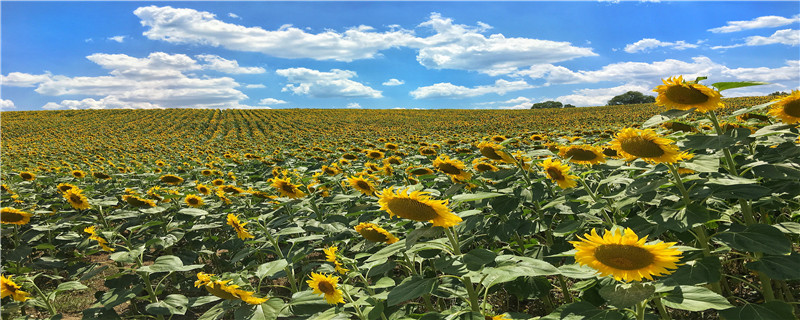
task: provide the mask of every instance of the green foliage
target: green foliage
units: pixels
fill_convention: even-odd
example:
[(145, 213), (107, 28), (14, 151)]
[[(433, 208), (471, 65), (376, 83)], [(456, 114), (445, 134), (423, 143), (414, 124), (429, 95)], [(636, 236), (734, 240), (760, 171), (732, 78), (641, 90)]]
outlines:
[(635, 91), (628, 91), (628, 92), (615, 96), (607, 102), (607, 106), (625, 105), (632, 104), (655, 103), (655, 97), (643, 94), (643, 93)]

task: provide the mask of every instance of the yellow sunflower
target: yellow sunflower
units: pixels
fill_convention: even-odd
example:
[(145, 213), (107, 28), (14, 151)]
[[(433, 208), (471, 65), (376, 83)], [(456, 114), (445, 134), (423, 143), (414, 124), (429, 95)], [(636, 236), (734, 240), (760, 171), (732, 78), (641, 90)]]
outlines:
[(700, 112), (707, 112), (722, 107), (721, 98), (721, 94), (717, 91), (700, 84), (691, 82), (685, 83), (681, 75), (677, 77), (670, 77), (666, 79), (662, 79), (663, 85), (657, 86), (653, 91), (658, 93), (656, 100), (656, 105), (681, 110), (689, 110), (693, 108)]
[(370, 159), (374, 159), (376, 160), (381, 159), (384, 157), (384, 153), (378, 150), (366, 150), (365, 153)]
[(28, 171), (19, 173), (20, 178), (25, 181), (31, 181), (35, 179), (36, 177), (36, 175), (30, 172), (26, 172)]
[(504, 147), (500, 145), (496, 144), (492, 142), (481, 142), (477, 146), (484, 157), (494, 160), (501, 161), (507, 163), (515, 163), (514, 159), (507, 152), (503, 151)]
[(121, 199), (134, 207), (141, 208), (151, 208), (156, 206), (155, 202), (151, 200), (142, 198), (134, 195), (123, 195)]
[(258, 305), (266, 302), (269, 298), (258, 298), (253, 296), (254, 292), (247, 291), (240, 289), (238, 285), (228, 285), (233, 280), (218, 280), (214, 279), (215, 275), (199, 272), (197, 275), (198, 279), (194, 285), (198, 288), (203, 287), (210, 293), (222, 299), (231, 300), (239, 299), (249, 304)]
[(569, 174), (570, 167), (566, 164), (562, 164), (560, 160), (555, 160), (552, 158), (548, 158), (538, 165), (542, 166), (548, 178), (557, 183), (560, 188), (565, 189), (575, 187), (577, 184), (576, 180), (578, 177), (574, 175)]
[(800, 122), (800, 90), (792, 90), (791, 95), (780, 100), (771, 106), (769, 114), (775, 117), (780, 118), (783, 123), (792, 124)]
[(339, 277), (330, 275), (326, 275), (319, 273), (311, 273), (311, 279), (306, 281), (309, 286), (313, 289), (313, 293), (323, 295), (328, 304), (333, 304), (344, 303), (344, 299), (342, 291), (338, 289), (338, 283)]
[(205, 169), (201, 171), (201, 174), (204, 176), (209, 176), (213, 174), (212, 170), (206, 169)]
[(72, 171), (71, 172), (72, 176), (76, 178), (81, 179), (86, 177), (86, 173), (84, 171), (80, 170), (74, 170)]
[(106, 180), (110, 180), (111, 178), (111, 176), (107, 174), (102, 172), (97, 171), (92, 173), (92, 176), (98, 179)]
[(97, 241), (99, 246), (105, 251), (112, 252), (116, 250), (107, 246), (108, 242), (103, 238), (97, 234), (95, 226), (85, 227), (84, 232), (90, 234), (89, 239)]
[(204, 195), (208, 195), (211, 193), (211, 189), (207, 186), (203, 184), (197, 184), (196, 188), (198, 191), (199, 192)]
[(615, 139), (610, 142), (612, 148), (617, 151), (618, 155), (625, 158), (628, 162), (639, 158), (651, 163), (674, 163), (683, 159), (685, 154), (681, 154), (674, 141), (660, 136), (653, 129), (646, 129), (642, 130), (633, 128), (625, 128), (616, 134)]
[(26, 212), (13, 208), (7, 207), (0, 209), (0, 223), (5, 224), (9, 224), (24, 225), (29, 223), (33, 214)]
[(9, 278), (8, 278), (0, 274), (0, 299), (5, 297), (10, 296), (16, 301), (23, 302), (32, 298), (28, 297), (29, 293), (24, 291), (20, 290), (21, 286), (18, 285)]
[(192, 207), (197, 208), (198, 208), (204, 205), (204, 202), (202, 198), (196, 195), (190, 194), (186, 196), (184, 200), (186, 204)]
[(89, 209), (90, 205), (86, 196), (82, 194), (82, 190), (76, 188), (72, 188), (64, 193), (63, 196), (70, 204), (74, 208), (80, 210)]
[(499, 168), (493, 165), (488, 158), (476, 158), (472, 161), (472, 165), (475, 170), (479, 172), (483, 172), (490, 171), (495, 172), (499, 170)]
[(453, 178), (460, 180), (469, 180), (472, 175), (470, 172), (464, 171), (465, 167), (464, 163), (459, 160), (455, 159), (451, 159), (446, 155), (440, 155), (432, 163), (435, 168), (440, 171), (448, 175)]
[(616, 280), (633, 281), (640, 281), (644, 278), (652, 281), (654, 276), (670, 275), (676, 268), (683, 252), (672, 247), (676, 242), (667, 243), (661, 242), (646, 244), (647, 235), (641, 239), (628, 227), (622, 234), (617, 229), (613, 232), (606, 231), (602, 237), (598, 235), (595, 229), (591, 229), (591, 234), (584, 234), (584, 237), (577, 237), (582, 241), (569, 241), (576, 248), (575, 260), (581, 265), (586, 265), (598, 271), (601, 276), (612, 275)]
[(582, 145), (574, 145), (561, 148), (558, 154), (562, 159), (569, 159), (569, 162), (580, 164), (592, 165), (606, 162), (605, 156), (600, 148), (593, 146), (584, 144)]
[(358, 190), (362, 193), (366, 195), (373, 195), (377, 191), (371, 182), (364, 178), (362, 174), (358, 176), (352, 176), (347, 178), (348, 181), (351, 187)]
[(326, 261), (333, 263), (335, 267), (335, 271), (341, 274), (345, 274), (350, 270), (345, 268), (344, 268), (342, 264), (338, 259), (337, 255), (338, 247), (334, 246), (323, 249), (323, 251), (326, 256)]
[(245, 225), (249, 223), (246, 222), (242, 223), (235, 214), (227, 214), (227, 224), (233, 227), (236, 232), (238, 237), (243, 240), (250, 238), (254, 238), (255, 237), (246, 230)]
[(447, 207), (448, 200), (432, 200), (423, 191), (415, 191), (408, 195), (408, 188), (396, 193), (390, 188), (385, 188), (379, 195), (379, 202), (381, 209), (387, 211), (390, 217), (396, 215), (402, 218), (418, 221), (430, 221), (434, 226), (449, 227), (456, 225), (463, 220), (456, 215)]
[(325, 165), (323, 165), (321, 169), (325, 174), (333, 176), (341, 172), (341, 169), (339, 169), (337, 164), (335, 163), (334, 163), (329, 166)]
[(178, 185), (184, 182), (184, 179), (175, 175), (168, 174), (160, 177), (160, 180), (165, 183), (172, 185)]
[(396, 243), (399, 239), (384, 229), (372, 223), (366, 223), (363, 222), (354, 227), (354, 229), (367, 240), (375, 242), (383, 242), (389, 244)]
[(233, 185), (223, 185), (218, 188), (224, 192), (236, 195), (245, 192), (245, 190), (241, 188), (237, 187)]
[(56, 188), (60, 193), (64, 193), (69, 190), (74, 188), (77, 189), (77, 186), (67, 183), (59, 183)]
[(283, 179), (277, 178), (269, 179), (273, 182), (270, 184), (279, 191), (281, 195), (285, 196), (291, 199), (301, 198), (305, 196), (305, 193), (298, 189), (298, 186), (291, 183), (291, 179), (287, 177), (287, 178)]
[(410, 175), (420, 176), (425, 175), (429, 175), (434, 173), (434, 171), (428, 168), (422, 167), (410, 167), (406, 169), (406, 173)]

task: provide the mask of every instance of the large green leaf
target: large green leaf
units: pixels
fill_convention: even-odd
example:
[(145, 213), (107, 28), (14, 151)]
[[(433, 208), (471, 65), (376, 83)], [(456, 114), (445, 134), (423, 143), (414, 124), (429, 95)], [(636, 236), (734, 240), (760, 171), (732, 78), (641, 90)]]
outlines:
[(710, 309), (723, 310), (733, 306), (722, 296), (704, 287), (694, 286), (679, 286), (667, 293), (662, 300), (663, 304), (671, 308), (696, 312)]
[(170, 255), (162, 256), (157, 258), (152, 265), (140, 267), (137, 271), (149, 273), (170, 272), (190, 271), (196, 269), (201, 268), (205, 265), (200, 264), (186, 265), (182, 264), (184, 263), (178, 257)]
[(506, 195), (501, 193), (487, 192), (481, 192), (473, 194), (462, 194), (456, 195), (451, 198), (454, 202), (467, 202), (474, 201), (502, 196)]
[(656, 115), (645, 121), (642, 125), (643, 128), (648, 128), (657, 126), (665, 122), (675, 119), (680, 118), (692, 113), (694, 110), (684, 110), (672, 109), (657, 115)]
[(747, 268), (764, 273), (771, 278), (775, 280), (800, 280), (800, 254), (794, 252), (790, 255), (765, 255), (756, 261), (745, 264)]
[(752, 169), (754, 174), (761, 177), (778, 180), (796, 180), (800, 179), (800, 165), (793, 163), (784, 163), (782, 164), (765, 164), (754, 166)]
[(156, 315), (184, 315), (187, 309), (188, 302), (189, 302), (187, 297), (183, 295), (179, 294), (170, 294), (162, 300), (154, 303), (149, 304), (144, 308), (148, 313)]
[(742, 81), (738, 82), (719, 82), (711, 84), (719, 91), (736, 88), (752, 86), (763, 85), (769, 84), (768, 82), (748, 81)]
[(727, 320), (779, 320), (796, 319), (796, 317), (793, 313), (793, 309), (791, 305), (781, 301), (773, 301), (762, 304), (750, 304), (750, 303), (740, 307), (731, 308), (726, 310), (719, 311), (720, 316)]
[(262, 278), (272, 276), (278, 272), (283, 270), (289, 263), (284, 259), (273, 261), (259, 265), (256, 271), (256, 277)]
[(391, 306), (397, 305), (403, 302), (417, 298), (432, 292), (436, 286), (437, 282), (437, 278), (424, 278), (415, 275), (405, 280), (399, 285), (391, 290), (388, 295), (387, 304)]
[(510, 255), (502, 255), (495, 258), (496, 267), (485, 267), (480, 272), (483, 278), (481, 282), (484, 286), (490, 287), (493, 285), (506, 282), (511, 281), (521, 276), (541, 276), (558, 274), (561, 272), (552, 265), (542, 260), (526, 257)]
[(555, 311), (544, 317), (540, 318), (540, 320), (617, 320), (628, 319), (625, 315), (619, 311), (615, 310), (601, 310), (588, 302), (583, 301), (564, 305), (557, 308)]
[(684, 265), (679, 267), (675, 272), (662, 279), (662, 282), (667, 285), (693, 285), (716, 282), (721, 279), (721, 264), (718, 257), (714, 256), (706, 257), (697, 260), (688, 262)]
[(730, 230), (715, 235), (715, 237), (732, 248), (742, 251), (753, 252), (762, 252), (766, 254), (782, 255), (791, 253), (791, 243), (782, 232), (773, 226), (762, 224), (754, 224), (744, 228), (740, 225), (732, 225)]
[(481, 248), (476, 248), (465, 254), (462, 258), (464, 263), (469, 270), (475, 271), (479, 270), (484, 266), (488, 264), (493, 263), (498, 254), (491, 251)]
[(617, 283), (613, 285), (605, 286), (599, 290), (599, 294), (611, 305), (620, 308), (625, 308), (633, 306), (651, 297), (655, 292), (655, 287), (650, 284), (636, 283), (625, 284)]

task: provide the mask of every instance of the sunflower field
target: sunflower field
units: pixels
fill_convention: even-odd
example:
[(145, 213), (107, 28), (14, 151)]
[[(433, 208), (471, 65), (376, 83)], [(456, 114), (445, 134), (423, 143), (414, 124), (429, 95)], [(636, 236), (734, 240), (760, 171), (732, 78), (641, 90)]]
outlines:
[(656, 104), (540, 110), (333, 110), (307, 109), (267, 110), (99, 110), (2, 112), (1, 281), (3, 319), (423, 319), (797, 319), (800, 307), (800, 90), (783, 97), (721, 98), (724, 90), (760, 83), (702, 83), (672, 76), (659, 86)]

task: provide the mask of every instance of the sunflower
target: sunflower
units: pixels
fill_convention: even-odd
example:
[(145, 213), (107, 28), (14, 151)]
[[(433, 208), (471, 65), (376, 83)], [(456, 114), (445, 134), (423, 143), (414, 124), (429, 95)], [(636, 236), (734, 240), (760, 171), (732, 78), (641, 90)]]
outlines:
[(8, 207), (0, 209), (0, 223), (5, 224), (9, 224), (24, 225), (29, 223), (31, 218), (32, 214), (13, 208)]
[(434, 173), (434, 171), (428, 168), (422, 167), (410, 167), (406, 169), (406, 173), (410, 175), (420, 176), (425, 175), (429, 175)]
[(344, 300), (342, 291), (338, 289), (338, 283), (339, 277), (330, 275), (326, 275), (319, 273), (311, 273), (311, 279), (306, 281), (309, 286), (313, 289), (313, 293), (323, 295), (328, 304), (333, 304), (344, 303)]
[(199, 192), (204, 195), (208, 195), (211, 193), (211, 189), (207, 186), (202, 184), (197, 184), (196, 188), (198, 191)]
[(642, 130), (633, 128), (625, 128), (616, 134), (615, 139), (610, 142), (612, 148), (616, 150), (619, 156), (626, 158), (627, 162), (640, 158), (651, 163), (674, 163), (682, 159), (682, 155), (673, 140), (661, 137), (653, 129), (646, 129)]
[(477, 146), (484, 157), (494, 160), (501, 161), (507, 163), (515, 163), (514, 159), (507, 153), (503, 151), (504, 147), (496, 144), (492, 142), (481, 142)]
[(36, 175), (30, 172), (24, 171), (26, 172), (23, 172), (19, 173), (20, 178), (25, 181), (31, 181), (35, 179), (36, 177)]
[(491, 140), (495, 142), (500, 143), (508, 139), (506, 136), (500, 135), (495, 135), (491, 137)]
[(250, 238), (254, 238), (254, 236), (247, 231), (244, 225), (249, 224), (246, 222), (242, 223), (235, 214), (227, 214), (227, 224), (233, 227), (236, 232), (238, 237), (243, 240)]
[(347, 179), (350, 185), (351, 186), (366, 195), (373, 195), (377, 191), (371, 182), (363, 178), (363, 175), (357, 176), (352, 176)]
[(722, 107), (721, 98), (721, 94), (717, 91), (700, 84), (692, 82), (684, 82), (682, 76), (670, 77), (665, 80), (662, 79), (663, 85), (657, 86), (653, 91), (658, 93), (656, 100), (656, 105), (681, 110), (689, 110), (693, 108), (700, 112), (707, 112)]
[(28, 297), (29, 293), (24, 291), (20, 290), (21, 286), (18, 285), (9, 278), (8, 278), (0, 274), (0, 298), (4, 298), (10, 296), (16, 301), (23, 302), (32, 298)]
[(197, 208), (198, 208), (204, 205), (203, 199), (200, 197), (196, 195), (191, 194), (186, 196), (184, 200), (186, 204), (192, 207)]
[(390, 142), (384, 145), (384, 148), (391, 150), (395, 150), (398, 149), (398, 145)]
[(135, 195), (123, 195), (122, 200), (126, 202), (130, 205), (134, 207), (141, 208), (151, 208), (156, 206), (155, 202), (151, 200), (142, 198)]
[(792, 124), (800, 122), (800, 90), (792, 90), (791, 95), (781, 99), (772, 106), (769, 111), (769, 114), (773, 116), (781, 119), (781, 121), (787, 124)]
[(184, 182), (184, 179), (175, 175), (168, 174), (160, 177), (161, 181), (170, 185), (178, 185)]
[(72, 189), (77, 189), (77, 186), (67, 183), (59, 183), (56, 188), (60, 193), (64, 193), (69, 190)]
[(489, 171), (495, 172), (499, 170), (499, 168), (498, 168), (492, 164), (488, 158), (475, 158), (472, 162), (473, 167), (476, 171), (480, 172), (484, 172)]
[(212, 185), (216, 186), (220, 186), (224, 184), (226, 182), (222, 179), (216, 179), (212, 181)]
[(555, 160), (552, 158), (548, 158), (538, 165), (542, 166), (548, 178), (557, 183), (560, 188), (565, 189), (575, 187), (577, 184), (576, 180), (578, 177), (574, 175), (570, 175), (569, 172), (570, 169), (568, 165), (562, 164), (560, 160)]
[(335, 267), (336, 272), (340, 273), (341, 274), (345, 274), (350, 270), (345, 268), (344, 268), (340, 261), (338, 259), (336, 252), (338, 251), (338, 247), (334, 246), (323, 249), (323, 251), (326, 256), (326, 261), (333, 263)]
[(198, 288), (203, 287), (210, 293), (222, 299), (231, 300), (239, 299), (249, 304), (258, 305), (266, 302), (269, 298), (258, 298), (253, 296), (254, 292), (247, 291), (239, 289), (239, 285), (229, 285), (227, 284), (233, 280), (216, 280), (212, 278), (215, 274), (207, 274), (200, 271), (197, 275), (198, 279), (194, 285)]
[(469, 180), (472, 175), (470, 172), (464, 171), (465, 167), (464, 163), (459, 160), (455, 159), (451, 159), (446, 155), (440, 155), (434, 160), (432, 164), (437, 170), (441, 171), (446, 174), (453, 178), (460, 180)]
[(547, 140), (547, 135), (535, 134), (531, 136), (530, 139), (534, 141), (543, 141)]
[(384, 153), (378, 150), (366, 150), (365, 152), (368, 158), (369, 157), (370, 159), (374, 159), (376, 160), (384, 158)]
[(583, 144), (585, 145), (574, 145), (561, 148), (558, 154), (562, 159), (569, 159), (570, 162), (578, 164), (584, 164), (591, 165), (605, 162), (605, 156), (599, 148), (594, 146)]
[(81, 179), (86, 177), (86, 173), (84, 171), (80, 170), (74, 170), (72, 171), (71, 172), (72, 176), (76, 178)]
[(402, 163), (402, 161), (400, 157), (396, 156), (390, 156), (392, 157), (387, 157), (387, 158), (383, 160), (384, 165), (398, 165)]
[[(496, 315), (492, 317), (491, 316), (491, 320), (510, 320), (512, 319), (508, 318), (506, 314), (499, 314), (501, 315)], [(487, 316), (486, 318), (488, 319), (489, 317)]]
[(421, 147), (419, 150), (420, 154), (423, 155), (428, 156), (432, 156), (437, 154), (437, 150), (431, 147)]
[(237, 187), (233, 185), (222, 185), (224, 186), (220, 186), (219, 189), (227, 193), (234, 194), (234, 195), (243, 193), (245, 190), (241, 188)]
[(115, 251), (115, 249), (108, 247), (107, 244), (108, 242), (97, 234), (95, 226), (85, 227), (84, 232), (90, 234), (89, 239), (97, 241), (98, 243), (104, 251), (108, 251), (111, 252)]
[(682, 252), (672, 247), (676, 242), (667, 243), (661, 242), (646, 245), (647, 236), (640, 239), (630, 228), (626, 228), (623, 234), (616, 230), (614, 232), (606, 231), (602, 237), (598, 235), (595, 229), (591, 229), (591, 234), (584, 234), (584, 237), (577, 237), (582, 241), (569, 241), (576, 248), (575, 260), (581, 265), (586, 265), (599, 271), (601, 276), (612, 275), (616, 280), (633, 281), (641, 281), (643, 277), (651, 281), (653, 275), (658, 276), (670, 274), (675, 271), (667, 269), (677, 269), (677, 264), (681, 257)]
[(322, 172), (326, 173), (325, 174), (333, 176), (341, 172), (341, 169), (339, 169), (337, 164), (335, 163), (334, 163), (329, 166), (325, 165), (324, 164), (321, 168)]
[(63, 196), (70, 204), (74, 208), (78, 210), (89, 209), (90, 205), (86, 196), (82, 194), (82, 190), (74, 188), (64, 192)]
[(110, 180), (111, 178), (111, 176), (102, 172), (97, 171), (92, 173), (92, 176), (98, 179), (106, 180)]
[(396, 243), (399, 239), (394, 236), (390, 233), (384, 229), (372, 223), (365, 223), (363, 222), (354, 227), (355, 231), (359, 233), (361, 236), (370, 241), (377, 242), (383, 242), (389, 244)]
[(288, 178), (283, 179), (277, 178), (269, 179), (273, 182), (270, 184), (279, 191), (281, 195), (285, 196), (291, 199), (301, 198), (305, 196), (306, 194), (300, 190), (299, 190), (297, 185), (292, 184), (290, 178), (286, 177)]
[(205, 169), (201, 171), (201, 174), (204, 176), (209, 176), (213, 174), (212, 170), (206, 169)]
[(434, 226), (449, 227), (456, 225), (463, 220), (456, 215), (447, 207), (448, 200), (432, 200), (423, 191), (415, 191), (408, 195), (408, 188), (396, 193), (390, 188), (385, 188), (379, 195), (379, 202), (381, 209), (387, 211), (390, 217), (396, 215), (402, 218), (418, 221), (430, 221)]

